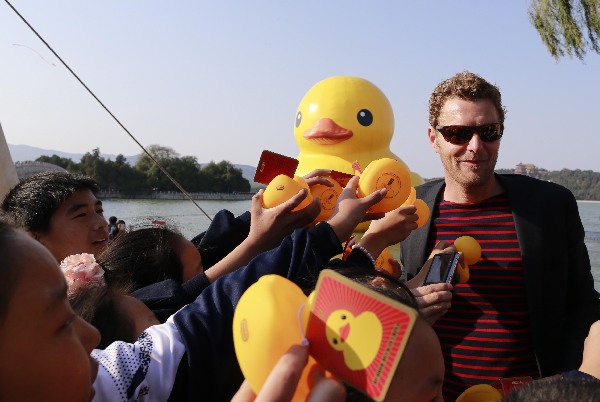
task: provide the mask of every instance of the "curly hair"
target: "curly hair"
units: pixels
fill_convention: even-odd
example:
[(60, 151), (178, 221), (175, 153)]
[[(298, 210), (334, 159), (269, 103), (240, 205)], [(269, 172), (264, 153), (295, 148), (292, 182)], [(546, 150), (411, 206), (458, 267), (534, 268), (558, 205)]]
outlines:
[(15, 226), (30, 231), (36, 231), (45, 233), (49, 230), (51, 218), (65, 200), (77, 191), (89, 189), (96, 197), (99, 191), (99, 184), (92, 177), (72, 173), (51, 171), (39, 173), (24, 179), (11, 189), (2, 202), (0, 207), (2, 212), (2, 219)]
[(441, 110), (447, 100), (452, 97), (457, 97), (461, 99), (473, 101), (487, 99), (491, 101), (497, 110), (499, 117), (499, 122), (503, 123), (505, 118), (506, 110), (502, 103), (500, 90), (497, 86), (490, 83), (478, 75), (468, 71), (463, 71), (450, 78), (445, 80), (438, 84), (431, 94), (429, 102), (429, 124), (433, 127), (437, 126)]

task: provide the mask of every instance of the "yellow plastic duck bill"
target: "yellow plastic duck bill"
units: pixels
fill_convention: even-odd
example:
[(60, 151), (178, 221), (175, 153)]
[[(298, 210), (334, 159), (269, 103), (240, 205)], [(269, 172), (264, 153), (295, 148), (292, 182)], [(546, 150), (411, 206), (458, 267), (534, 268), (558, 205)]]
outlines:
[[(394, 130), (394, 120), (393, 111), (388, 99), (378, 87), (365, 79), (349, 76), (335, 76), (323, 80), (314, 85), (304, 96), (300, 103), (296, 114), (294, 136), (299, 148), (298, 165), (295, 175), (303, 176), (315, 169), (323, 168), (353, 174), (352, 163), (356, 160), (360, 166), (365, 167), (372, 161), (383, 158), (390, 158), (405, 163), (389, 149)], [(423, 179), (418, 174), (411, 172), (412, 186), (423, 184)]]

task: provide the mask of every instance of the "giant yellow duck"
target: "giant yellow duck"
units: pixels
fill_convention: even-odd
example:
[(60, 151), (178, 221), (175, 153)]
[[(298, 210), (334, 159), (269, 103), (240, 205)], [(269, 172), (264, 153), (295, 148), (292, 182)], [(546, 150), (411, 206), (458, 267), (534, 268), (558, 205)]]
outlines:
[[(393, 111), (388, 99), (380, 89), (369, 81), (358, 77), (348, 76), (335, 76), (323, 80), (314, 85), (304, 96), (300, 103), (296, 114), (294, 136), (299, 148), (297, 175), (302, 176), (319, 167), (356, 175), (352, 165), (355, 160), (363, 170), (372, 161), (383, 158), (390, 158), (405, 163), (389, 149), (394, 129), (394, 118)], [(411, 184), (415, 186), (423, 183), (423, 179), (416, 172), (410, 172)]]

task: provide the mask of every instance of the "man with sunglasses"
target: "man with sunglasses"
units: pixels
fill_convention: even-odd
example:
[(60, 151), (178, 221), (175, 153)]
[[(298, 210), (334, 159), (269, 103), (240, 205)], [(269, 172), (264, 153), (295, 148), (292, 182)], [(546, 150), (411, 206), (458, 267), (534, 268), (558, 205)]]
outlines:
[(428, 317), (440, 339), (446, 366), (444, 399), (451, 402), (470, 385), (494, 382), (502, 378), (530, 376), (534, 378), (577, 368), (581, 362), (583, 343), (591, 324), (600, 318), (600, 299), (595, 289), (577, 205), (572, 193), (559, 185), (520, 175), (499, 175), (494, 172), (504, 128), (505, 111), (498, 88), (475, 74), (464, 71), (440, 83), (430, 96), (428, 138), (434, 151), (439, 154), (444, 170), (444, 179), (427, 182), (417, 188), (417, 196), (427, 202), (432, 212), (430, 220), (421, 228), (414, 231), (401, 245), (404, 272), (414, 277), (432, 250), (445, 248), (461, 235), (473, 236), (482, 247), (482, 258), (470, 267), (469, 283), (454, 285), (439, 283), (413, 289), (423, 315)]

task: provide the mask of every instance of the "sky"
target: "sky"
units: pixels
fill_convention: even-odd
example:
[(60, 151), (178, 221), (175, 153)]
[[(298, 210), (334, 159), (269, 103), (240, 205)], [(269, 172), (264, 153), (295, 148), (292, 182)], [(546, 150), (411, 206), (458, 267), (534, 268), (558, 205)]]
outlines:
[[(512, 168), (519, 163), (531, 163), (548, 170), (573, 169), (600, 171), (600, 128), (595, 118), (600, 114), (600, 56), (589, 52), (585, 59), (552, 59), (528, 18), (528, 0), (493, 1), (471, 0), (439, 1), (402, 1), (307, 0), (300, 2), (257, 0), (253, 1), (61, 0), (9, 0), (143, 146), (158, 144), (171, 147), (182, 156), (195, 156), (200, 163), (225, 161), (256, 166), (264, 148), (295, 158), (299, 151), (292, 132), (296, 110), (304, 94), (319, 81), (332, 76), (347, 75), (367, 79), (380, 88), (391, 102), (395, 118), (395, 129), (390, 148), (415, 172), (426, 178), (443, 176), (440, 160), (427, 141), (427, 105), (430, 92), (442, 80), (464, 70), (475, 72), (500, 87), (507, 113), (497, 168)], [(0, 6), (0, 122), (8, 143), (82, 154), (98, 147), (102, 153), (130, 155), (141, 153), (136, 144), (20, 19), (4, 1)]]

